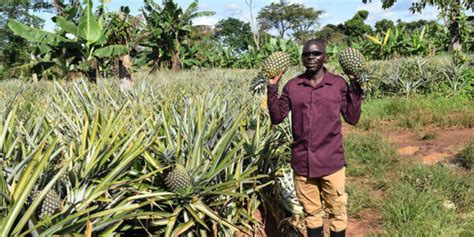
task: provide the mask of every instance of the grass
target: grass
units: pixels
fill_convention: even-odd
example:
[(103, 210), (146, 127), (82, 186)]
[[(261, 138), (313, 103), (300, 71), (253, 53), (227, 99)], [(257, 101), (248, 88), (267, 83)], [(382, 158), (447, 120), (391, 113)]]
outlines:
[(458, 159), (460, 164), (464, 167), (471, 170), (474, 165), (474, 139), (471, 139), (465, 147), (461, 152)]
[(390, 122), (401, 128), (417, 128), (426, 126), (449, 127), (464, 127), (469, 128), (474, 126), (474, 107), (472, 107), (472, 99), (467, 98), (462, 96), (446, 98), (433, 95), (419, 95), (407, 98), (397, 97), (388, 97), (381, 99), (375, 98), (364, 101), (363, 112), (358, 127), (368, 130), (385, 126), (385, 122)]
[(348, 201), (348, 212), (349, 216), (357, 218), (361, 218), (360, 213), (363, 210), (367, 208), (374, 208), (376, 201), (375, 196), (371, 195), (372, 191), (370, 187), (366, 185), (358, 184), (349, 182), (346, 187), (346, 191), (350, 197)]
[(387, 172), (392, 169), (393, 166), (397, 165), (398, 161), (395, 149), (377, 133), (369, 132), (371, 133), (360, 134), (354, 133), (347, 136), (345, 140), (344, 147), (348, 165), (347, 166), (347, 172), (349, 176), (370, 177), (376, 180), (383, 180)]
[[(400, 179), (394, 182), (392, 187), (388, 190), (386, 198), (378, 204), (382, 214), (385, 231), (391, 236), (458, 236), (466, 234), (472, 236), (474, 228), (474, 220), (471, 216), (466, 218), (464, 214), (473, 212), (474, 196), (472, 186), (474, 179), (472, 174), (463, 175), (447, 167), (438, 165), (436, 166), (422, 166), (404, 167)], [(455, 208), (448, 208), (445, 203), (454, 203)]]
[[(473, 171), (466, 172), (458, 167), (441, 165), (427, 166), (404, 162), (399, 162), (393, 146), (381, 135), (373, 131), (367, 132), (354, 132), (348, 135), (345, 141), (346, 156), (348, 164), (347, 169), (349, 178), (347, 189), (349, 195), (348, 210), (349, 215), (354, 218), (362, 218), (361, 213), (367, 209), (378, 212), (381, 218), (380, 234), (391, 236), (472, 236), (474, 228), (474, 178)], [(462, 154), (473, 155), (474, 142), (469, 142)], [(454, 204), (454, 208), (447, 207), (448, 202)]]

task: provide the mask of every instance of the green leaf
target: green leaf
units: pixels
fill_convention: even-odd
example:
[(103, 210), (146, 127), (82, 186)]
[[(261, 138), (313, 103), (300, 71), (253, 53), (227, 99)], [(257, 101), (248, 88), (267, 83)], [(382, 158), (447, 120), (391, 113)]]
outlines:
[(56, 16), (52, 18), (55, 23), (64, 31), (68, 33), (72, 34), (77, 37), (77, 27), (73, 22), (69, 21), (63, 17), (61, 16)]
[(173, 216), (169, 218), (169, 222), (168, 222), (165, 234), (165, 237), (170, 237), (173, 230), (178, 216), (183, 209), (182, 207), (178, 207), (174, 210), (173, 215)]
[(126, 46), (122, 45), (111, 45), (95, 50), (93, 54), (98, 57), (101, 58), (113, 57), (118, 56), (124, 55), (128, 53), (128, 50)]
[(206, 205), (201, 201), (194, 202), (196, 203), (191, 204), (192, 207), (202, 212), (209, 217), (220, 224), (222, 224), (235, 231), (241, 231), (247, 234), (249, 234), (247, 232), (239, 228), (224, 218), (221, 217)]
[(97, 20), (92, 11), (92, 2), (91, 0), (87, 0), (87, 4), (86, 9), (80, 20), (78, 27), (78, 31), (77, 35), (78, 35), (85, 40), (86, 40), (88, 45), (90, 45), (94, 43), (100, 39), (103, 33), (102, 31), (103, 29), (99, 22)]
[(61, 36), (45, 31), (28, 26), (18, 21), (14, 20), (9, 20), (8, 25), (9, 28), (17, 35), (31, 42), (36, 43), (43, 43), (56, 46), (57, 45), (61, 42), (69, 41), (69, 40)]
[[(28, 167), (23, 171), (17, 187), (12, 195), (13, 199), (12, 198), (13, 204), (11, 210), (2, 222), (0, 228), (0, 236), (8, 236), (10, 231), (21, 212), (26, 201), (34, 185), (41, 174), (47, 163), (48, 159), (53, 152), (54, 151), (57, 140), (54, 140), (45, 153), (43, 153), (43, 149), (45, 146), (47, 141), (45, 138), (40, 145), (38, 150), (28, 165)], [(19, 226), (14, 226), (17, 228)]]

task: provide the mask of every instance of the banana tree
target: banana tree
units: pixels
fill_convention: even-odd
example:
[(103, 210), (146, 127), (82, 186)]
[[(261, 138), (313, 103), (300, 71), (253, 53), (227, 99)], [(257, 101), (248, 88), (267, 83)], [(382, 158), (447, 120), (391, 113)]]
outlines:
[(116, 12), (108, 12), (103, 15), (105, 25), (104, 26), (106, 36), (108, 40), (107, 45), (124, 45), (128, 48), (128, 53), (123, 55), (118, 58), (113, 58), (110, 63), (114, 65), (112, 70), (114, 75), (119, 75), (119, 79), (125, 78), (132, 79), (132, 53), (136, 51), (138, 44), (141, 40), (142, 34), (140, 34), (141, 28), (141, 23), (140, 18), (130, 15), (130, 10), (128, 6), (123, 6)]
[(379, 58), (386, 59), (393, 55), (393, 47), (390, 47), (394, 44), (391, 42), (393, 44), (389, 44), (389, 43), (390, 38), (393, 42), (393, 37), (391, 37), (391, 30), (389, 27), (385, 33), (385, 35), (381, 37), (379, 36), (365, 35), (370, 41), (372, 43), (376, 45), (377, 49), (375, 50), (372, 49), (373, 47), (368, 51), (372, 53), (372, 55), (376, 55), (379, 56), (374, 58), (376, 58), (381, 57)]
[(176, 70), (180, 70), (182, 67), (182, 60), (180, 57), (180, 50), (193, 29), (192, 20), (198, 17), (209, 16), (214, 15), (214, 12), (208, 11), (198, 11), (198, 0), (194, 1), (184, 10), (180, 7), (172, 0), (163, 0), (162, 6), (150, 0), (146, 0), (144, 8), (142, 11), (146, 21), (147, 27), (148, 42), (142, 45), (151, 49), (147, 54), (147, 56), (152, 65), (153, 71), (159, 67), (167, 67)]
[[(53, 33), (31, 27), (15, 20), (10, 20), (8, 24), (9, 28), (16, 34), (34, 44), (40, 49), (39, 54), (34, 56), (42, 58), (41, 62), (51, 62), (52, 66), (58, 63), (52, 59), (57, 57), (60, 62), (72, 62), (67, 66), (68, 73), (77, 71), (88, 77), (91, 81), (95, 81), (100, 69), (99, 64), (101, 59), (115, 57), (126, 54), (128, 51), (126, 46), (122, 45), (107, 45), (107, 38), (104, 32), (101, 21), (96, 18), (92, 11), (92, 0), (85, 0), (85, 9), (79, 9), (73, 6), (69, 11), (75, 14), (79, 12), (80, 16), (77, 23), (74, 20), (72, 15), (60, 16), (53, 17), (53, 21), (59, 26), (60, 31)], [(59, 54), (53, 54), (50, 52), (56, 52)]]

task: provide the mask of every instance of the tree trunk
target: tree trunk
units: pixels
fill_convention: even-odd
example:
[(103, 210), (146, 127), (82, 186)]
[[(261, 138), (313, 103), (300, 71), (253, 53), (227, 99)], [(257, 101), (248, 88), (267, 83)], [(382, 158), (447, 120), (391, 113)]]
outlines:
[(461, 4), (460, 0), (456, 0), (450, 5), (450, 9), (448, 11), (450, 20), (449, 29), (451, 40), (450, 38), (449, 50), (461, 51), (462, 47), (461, 42), (461, 37), (460, 26), (458, 18), (460, 16), (461, 12)]
[(179, 43), (178, 39), (175, 39), (175, 46), (174, 55), (172, 57), (172, 70), (175, 71), (180, 71), (182, 67), (181, 62), (180, 55), (179, 57), (180, 52), (179, 47), (180, 46)]
[(32, 81), (34, 82), (38, 82), (38, 78), (37, 73), (33, 73), (32, 76)]
[(132, 77), (132, 62), (131, 58), (129, 54), (128, 54), (121, 56), (119, 62), (119, 79), (124, 79), (133, 80)]
[(450, 35), (451, 35), (450, 43), (449, 47), (451, 51), (452, 50), (460, 51), (462, 46), (461, 45), (461, 41), (459, 23), (456, 15), (453, 13), (451, 16), (451, 22), (449, 26)]
[(253, 14), (253, 0), (246, 0), (245, 2), (249, 9), (250, 15), (250, 19), (252, 27), (252, 30), (253, 40), (256, 47), (257, 51), (260, 51), (259, 41), (260, 41), (259, 37), (259, 33), (258, 26), (256, 26), (255, 21)]

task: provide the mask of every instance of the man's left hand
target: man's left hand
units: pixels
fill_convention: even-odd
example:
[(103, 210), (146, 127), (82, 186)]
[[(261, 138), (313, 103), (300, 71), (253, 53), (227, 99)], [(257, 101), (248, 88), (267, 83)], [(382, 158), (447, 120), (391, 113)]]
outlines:
[(347, 74), (351, 82), (352, 81), (357, 81), (357, 80), (356, 76), (349, 74)]

